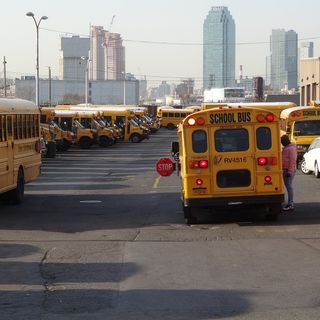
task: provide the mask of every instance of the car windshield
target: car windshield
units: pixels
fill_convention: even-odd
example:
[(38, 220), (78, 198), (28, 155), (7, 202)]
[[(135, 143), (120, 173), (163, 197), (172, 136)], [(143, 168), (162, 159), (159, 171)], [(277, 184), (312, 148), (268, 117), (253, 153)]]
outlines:
[(307, 121), (301, 121), (295, 122), (294, 127), (294, 134), (298, 136), (315, 136), (320, 135), (320, 120), (309, 120)]

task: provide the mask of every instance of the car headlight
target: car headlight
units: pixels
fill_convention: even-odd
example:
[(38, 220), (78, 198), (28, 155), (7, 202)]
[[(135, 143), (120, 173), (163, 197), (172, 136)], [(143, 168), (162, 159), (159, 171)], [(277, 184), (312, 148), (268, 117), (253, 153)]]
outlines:
[(297, 145), (297, 150), (301, 152), (302, 151), (303, 152), (307, 152), (308, 146), (304, 145)]

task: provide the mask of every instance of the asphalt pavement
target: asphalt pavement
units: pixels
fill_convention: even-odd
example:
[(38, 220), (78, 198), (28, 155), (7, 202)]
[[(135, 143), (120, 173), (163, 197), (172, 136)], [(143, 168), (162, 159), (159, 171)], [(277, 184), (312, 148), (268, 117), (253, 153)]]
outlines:
[(277, 222), (267, 222), (248, 213), (227, 213), (217, 219), (207, 218), (202, 224), (189, 226), (184, 223), (179, 194), (180, 185), (177, 175), (160, 179), (155, 171), (155, 163), (161, 157), (170, 156), (171, 141), (176, 140), (176, 133), (164, 129), (139, 144), (121, 143), (106, 149), (95, 147), (89, 150), (72, 149), (64, 153), (59, 153), (55, 159), (44, 159), (41, 176), (26, 187), (26, 198), (21, 206), (0, 205), (0, 320), (36, 319), (53, 320), (112, 319), (181, 319), (185, 320), (208, 319), (294, 319), (319, 320), (320, 314), (320, 179), (298, 173), (295, 182), (296, 211), (282, 214)]

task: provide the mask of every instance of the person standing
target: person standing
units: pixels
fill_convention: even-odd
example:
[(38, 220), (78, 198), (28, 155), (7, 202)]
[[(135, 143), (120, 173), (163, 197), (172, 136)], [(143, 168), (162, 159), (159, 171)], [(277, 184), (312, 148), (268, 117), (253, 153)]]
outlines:
[(283, 145), (282, 158), (283, 180), (287, 191), (288, 197), (288, 204), (283, 207), (283, 211), (294, 211), (294, 203), (293, 199), (294, 195), (293, 187), (292, 185), (296, 170), (297, 162), (297, 148), (295, 143), (291, 143), (290, 139), (288, 135), (283, 135), (281, 138), (281, 144)]

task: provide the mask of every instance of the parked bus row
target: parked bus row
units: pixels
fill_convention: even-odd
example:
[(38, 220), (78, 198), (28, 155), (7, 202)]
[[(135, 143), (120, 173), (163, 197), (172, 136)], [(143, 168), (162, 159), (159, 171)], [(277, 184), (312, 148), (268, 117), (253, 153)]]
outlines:
[(88, 105), (81, 104), (79, 105), (59, 105), (54, 108), (41, 108), (41, 129), (48, 146), (54, 139), (58, 151), (66, 151), (73, 143), (83, 149), (89, 149), (92, 145), (97, 144), (101, 147), (108, 147), (119, 141), (130, 141), (134, 143), (138, 143), (149, 138), (150, 133), (155, 133), (159, 128), (159, 124), (149, 117), (145, 108), (133, 106), (122, 106)]
[(150, 133), (156, 132), (160, 125), (148, 116), (146, 109), (133, 106), (76, 105), (60, 105), (53, 108), (39, 108), (32, 102), (19, 99), (0, 99), (0, 196), (10, 203), (17, 204), (22, 203), (24, 192), (24, 185), (37, 178), (40, 173), (41, 165), (42, 141), (46, 144), (46, 154), (51, 157), (55, 155), (56, 149), (60, 151), (66, 151), (74, 144), (78, 145), (86, 150), (96, 143), (103, 147), (108, 147), (119, 141), (129, 141), (137, 143), (149, 138)]

